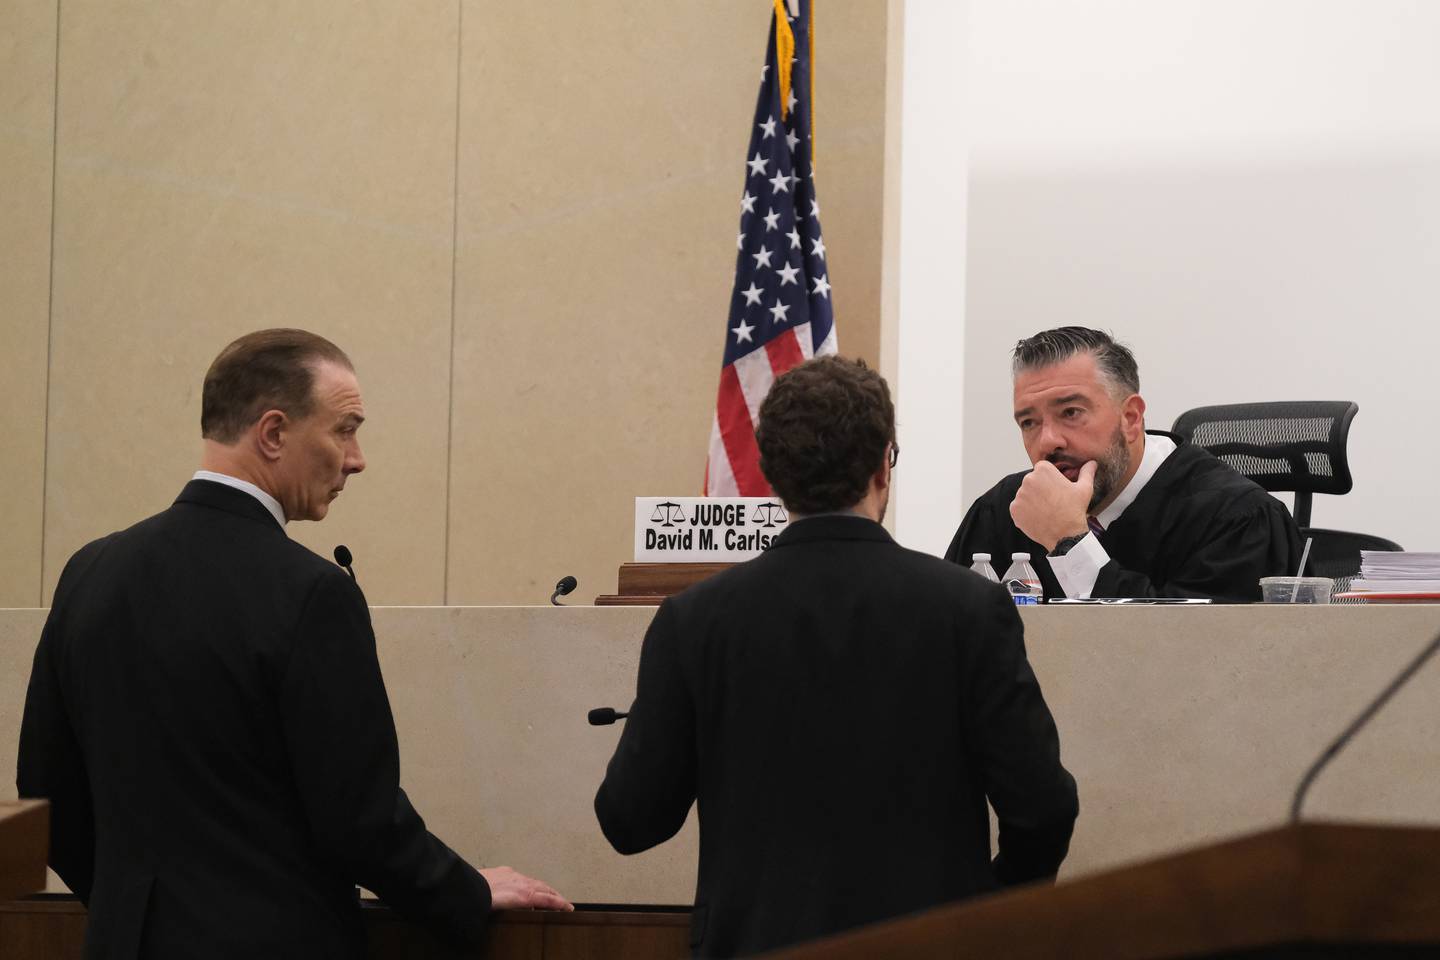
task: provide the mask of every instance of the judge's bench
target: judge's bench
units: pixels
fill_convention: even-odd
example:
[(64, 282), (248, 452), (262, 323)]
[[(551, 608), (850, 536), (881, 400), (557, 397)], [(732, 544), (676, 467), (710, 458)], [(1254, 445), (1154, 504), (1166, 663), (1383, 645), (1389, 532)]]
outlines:
[[(1060, 606), (1023, 609), (1028, 652), (1060, 731), (1063, 760), (1078, 782), (1082, 810), (1057, 889), (1021, 891), (909, 920), (931, 927), (874, 931), (898, 950), (904, 941), (961, 949), (967, 931), (1023, 930), (1041, 916), (1102, 919), (1124, 901), (1131, 919), (1183, 908), (1225, 914), (1220, 892), (1239, 888), (1265, 900), (1280, 929), (1319, 949), (1345, 933), (1401, 949), (1440, 941), (1416, 916), (1440, 916), (1440, 875), (1422, 870), (1424, 860), (1440, 863), (1433, 825), (1440, 820), (1440, 663), (1425, 668), (1323, 774), (1306, 803), (1307, 818), (1361, 825), (1279, 832), (1298, 778), (1319, 752), (1440, 628), (1440, 606), (1272, 606)], [(693, 817), (678, 839), (639, 856), (623, 858), (607, 847), (590, 806), (620, 728), (587, 725), (590, 707), (629, 705), (642, 637), (653, 607), (578, 607), (376, 608), (372, 613), (400, 740), (403, 784), (433, 831), (477, 865), (511, 865), (549, 882), (574, 901), (598, 906), (570, 917), (513, 916), (496, 923), (493, 956), (677, 956), (686, 953), (697, 845)], [(0, 904), (0, 957), (77, 956), (84, 914), (72, 900), (42, 897)], [(0, 769), (11, 770), (30, 660), (46, 611), (0, 609), (0, 732)], [(381, 909), (370, 908), (375, 956), (444, 956), (423, 934)], [(1308, 912), (1349, 911), (1373, 924), (1331, 929), (1307, 923)], [(870, 939), (846, 954), (843, 941), (825, 945), (832, 955), (860, 956), (879, 947)], [(1114, 955), (1162, 956), (1150, 940)], [(1220, 941), (1191, 941), (1204, 955), (1223, 956)], [(1242, 952), (1260, 943), (1242, 939), (1227, 942)], [(1347, 886), (1347, 870), (1366, 882)], [(1436, 852), (1405, 859), (1404, 850)], [(8, 779), (0, 799), (14, 799)], [(1370, 899), (1354, 903), (1360, 885)]]

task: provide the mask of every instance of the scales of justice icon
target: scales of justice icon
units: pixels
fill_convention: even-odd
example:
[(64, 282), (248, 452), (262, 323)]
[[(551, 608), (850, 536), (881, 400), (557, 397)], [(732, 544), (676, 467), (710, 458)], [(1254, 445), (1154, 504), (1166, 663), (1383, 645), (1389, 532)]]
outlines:
[(657, 504), (651, 516), (651, 522), (661, 523), (663, 527), (672, 527), (684, 519), (684, 511), (679, 504), (668, 501)]
[(756, 507), (755, 520), (766, 528), (771, 528), (788, 522), (788, 517), (782, 505), (774, 502), (767, 502)]

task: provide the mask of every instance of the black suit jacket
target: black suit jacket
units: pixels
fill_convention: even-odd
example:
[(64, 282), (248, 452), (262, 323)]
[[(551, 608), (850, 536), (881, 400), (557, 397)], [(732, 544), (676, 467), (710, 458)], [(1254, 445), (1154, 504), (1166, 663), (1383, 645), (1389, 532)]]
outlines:
[(400, 788), (397, 741), (364, 596), (342, 570), (289, 539), (273, 517), (250, 495), (214, 482), (190, 481), (170, 510), (81, 548), (63, 571), (34, 661), (21, 732), (17, 781), (20, 795), (52, 800), (51, 865), (89, 908), (85, 956), (92, 958), (354, 957), (365, 949), (354, 885), (360, 884), (457, 942), (477, 943), (489, 909), (489, 887), (478, 873), (430, 833)]
[[(765, 554), (664, 601), (644, 638), (635, 703), (594, 804), (604, 834), (622, 854), (642, 851), (675, 835), (698, 796), (700, 853), (692, 943), (696, 955), (715, 957), (749, 954), (1016, 883), (1053, 876), (1065, 854), (1078, 808), (1074, 781), (1060, 763), (1057, 732), (1024, 652), (1021, 622), (1007, 593), (968, 571), (896, 545), (880, 525), (853, 516), (801, 519), (784, 532)], [(987, 796), (999, 817), (999, 856), (991, 863)]]

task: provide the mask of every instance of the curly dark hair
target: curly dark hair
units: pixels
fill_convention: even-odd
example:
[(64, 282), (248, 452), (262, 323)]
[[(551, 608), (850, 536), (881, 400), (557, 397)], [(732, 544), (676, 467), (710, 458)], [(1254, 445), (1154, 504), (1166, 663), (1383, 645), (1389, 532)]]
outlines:
[(1115, 393), (1139, 393), (1138, 367), (1132, 351), (1105, 332), (1079, 326), (1069, 326), (1043, 331), (1018, 342), (1013, 353), (1012, 374), (1048, 366), (1062, 362), (1079, 353), (1089, 353), (1093, 355), (1098, 368)]
[(865, 496), (871, 477), (881, 469), (887, 446), (895, 441), (895, 412), (886, 381), (861, 360), (828, 355), (802, 363), (776, 379), (761, 406), (757, 436), (762, 471), (787, 508), (801, 514), (836, 512), (851, 508)]
[(353, 370), (353, 364), (340, 348), (321, 336), (299, 329), (276, 328), (257, 331), (243, 336), (226, 346), (212, 363), (203, 381), (201, 423), (202, 437), (228, 445), (236, 442), (244, 431), (270, 409), (279, 409), (295, 419), (306, 417), (313, 409), (314, 366), (326, 360)]

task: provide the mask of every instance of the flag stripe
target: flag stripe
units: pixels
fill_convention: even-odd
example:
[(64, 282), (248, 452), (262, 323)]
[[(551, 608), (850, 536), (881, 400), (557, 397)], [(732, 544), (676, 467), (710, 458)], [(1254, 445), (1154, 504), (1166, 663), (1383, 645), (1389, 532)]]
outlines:
[(735, 372), (740, 387), (743, 393), (751, 423), (758, 426), (760, 407), (776, 375), (766, 350), (756, 350), (735, 361), (729, 368)]
[(721, 384), (717, 400), (717, 418), (726, 453), (735, 478), (738, 496), (767, 496), (771, 491), (759, 468), (759, 455), (754, 429), (739, 378), (733, 365), (722, 369)]
[(793, 333), (804, 360), (811, 359), (813, 355), (812, 332), (812, 325), (808, 322), (796, 326)]
[(738, 495), (738, 490), (720, 429), (718, 416), (712, 419), (712, 431), (709, 456), (707, 464), (707, 477), (704, 495), (714, 497), (732, 497)]
[(785, 333), (767, 343), (765, 348), (772, 369), (776, 377), (805, 360), (794, 330)]

